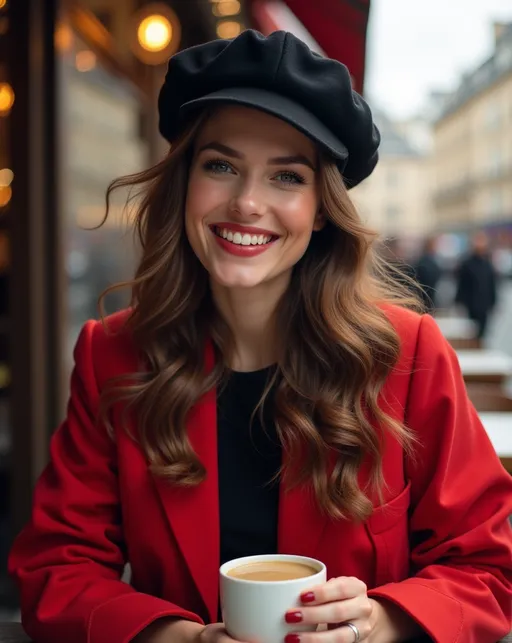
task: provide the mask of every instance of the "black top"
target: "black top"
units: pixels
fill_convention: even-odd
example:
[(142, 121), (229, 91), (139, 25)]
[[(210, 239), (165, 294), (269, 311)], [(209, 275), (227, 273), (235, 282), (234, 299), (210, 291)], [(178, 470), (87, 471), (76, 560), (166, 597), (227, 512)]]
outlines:
[(225, 386), (219, 388), (217, 407), (220, 526), (220, 550), (221, 564), (235, 558), (252, 555), (277, 553), (277, 535), (279, 488), (278, 481), (270, 482), (281, 466), (281, 446), (278, 439), (273, 419), (273, 399), (272, 390), (268, 395), (264, 409), (264, 425), (262, 426), (258, 409), (251, 426), (251, 416), (261, 397), (267, 383), (270, 369), (265, 369), (253, 372), (233, 372)]

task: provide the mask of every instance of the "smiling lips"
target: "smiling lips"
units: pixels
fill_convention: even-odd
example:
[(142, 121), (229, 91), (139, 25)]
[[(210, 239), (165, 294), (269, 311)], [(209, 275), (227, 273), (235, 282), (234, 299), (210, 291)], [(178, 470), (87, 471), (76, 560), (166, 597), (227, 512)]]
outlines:
[(218, 244), (226, 251), (237, 256), (253, 257), (266, 251), (279, 237), (273, 234), (269, 231), (258, 228), (240, 226), (236, 224), (226, 223), (218, 224), (210, 227)]

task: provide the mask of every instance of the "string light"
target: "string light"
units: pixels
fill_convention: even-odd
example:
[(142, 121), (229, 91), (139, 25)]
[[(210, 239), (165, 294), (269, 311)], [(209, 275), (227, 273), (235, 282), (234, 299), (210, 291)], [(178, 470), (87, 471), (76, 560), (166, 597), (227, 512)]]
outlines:
[(218, 17), (225, 17), (238, 15), (241, 11), (241, 3), (237, 0), (225, 0), (227, 1), (217, 3), (213, 5), (212, 10), (213, 14)]
[(159, 52), (165, 49), (171, 42), (173, 35), (172, 25), (168, 19), (161, 15), (151, 15), (142, 20), (137, 31), (137, 35), (139, 43), (146, 51), (153, 52)]
[(219, 38), (228, 39), (237, 37), (242, 31), (242, 26), (239, 22), (235, 21), (222, 21), (217, 24), (216, 32)]
[(9, 168), (4, 168), (0, 170), (0, 187), (6, 187), (10, 186), (14, 178), (14, 174), (12, 170)]
[(129, 32), (129, 39), (132, 50), (139, 60), (148, 65), (159, 65), (166, 62), (179, 48), (181, 37), (181, 25), (176, 15), (168, 5), (161, 2), (147, 4), (132, 16)]
[(9, 112), (12, 107), (14, 103), (15, 97), (14, 92), (11, 86), (7, 83), (0, 83), (0, 114), (4, 115)]
[(75, 59), (75, 65), (78, 71), (82, 72), (86, 72), (92, 70), (96, 65), (96, 56), (93, 51), (87, 50), (77, 52)]
[(0, 186), (0, 207), (4, 207), (10, 202), (12, 195), (12, 190), (10, 186)]

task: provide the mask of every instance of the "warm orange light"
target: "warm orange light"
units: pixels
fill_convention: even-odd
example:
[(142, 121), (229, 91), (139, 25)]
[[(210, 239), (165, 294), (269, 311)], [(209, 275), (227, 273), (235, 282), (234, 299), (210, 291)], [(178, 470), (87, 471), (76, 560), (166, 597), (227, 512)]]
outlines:
[(171, 42), (173, 37), (173, 29), (170, 21), (164, 15), (154, 14), (143, 19), (140, 24), (137, 30), (137, 36), (140, 46), (147, 51), (152, 52), (159, 52), (167, 48)]
[(7, 0), (0, 0), (0, 9), (5, 8), (7, 4)]
[(220, 17), (234, 16), (239, 14), (241, 10), (241, 4), (239, 0), (225, 0), (222, 2), (218, 2), (213, 5), (212, 10), (215, 16)]
[(59, 23), (55, 31), (54, 38), (55, 47), (58, 51), (62, 53), (70, 50), (72, 46), (73, 42), (73, 33), (71, 29), (68, 24), (63, 23)]
[(0, 169), (0, 187), (8, 187), (12, 183), (14, 176), (14, 175), (13, 171), (9, 168), (2, 168), (4, 169)]
[(12, 190), (10, 186), (1, 186), (0, 189), (0, 207), (4, 207), (10, 202), (12, 194)]
[(93, 51), (88, 50), (84, 50), (77, 53), (75, 59), (75, 65), (78, 71), (82, 72), (86, 72), (92, 70), (96, 65), (96, 56)]
[(168, 59), (179, 50), (181, 39), (181, 24), (177, 16), (167, 3), (161, 2), (149, 2), (132, 16), (128, 31), (128, 37), (131, 49), (137, 58), (146, 65), (157, 66), (167, 63)]
[(4, 115), (9, 112), (12, 107), (14, 103), (15, 97), (14, 92), (11, 86), (7, 83), (0, 83), (0, 114)]
[(233, 21), (223, 21), (218, 23), (216, 31), (219, 38), (227, 39), (236, 37), (240, 34), (242, 30), (242, 26), (239, 22)]

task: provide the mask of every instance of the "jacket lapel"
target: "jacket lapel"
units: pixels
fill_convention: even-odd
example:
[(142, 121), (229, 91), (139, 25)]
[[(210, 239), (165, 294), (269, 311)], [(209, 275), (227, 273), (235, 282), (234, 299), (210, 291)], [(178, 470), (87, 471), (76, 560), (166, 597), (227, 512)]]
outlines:
[[(187, 488), (174, 485), (160, 478), (155, 478), (155, 483), (166, 515), (178, 544), (199, 592), (208, 610), (211, 622), (217, 622), (218, 600), (218, 573), (220, 557), (217, 442), (216, 413), (216, 390), (210, 390), (193, 408), (187, 422), (188, 436), (191, 446), (206, 470), (206, 479), (199, 485)], [(207, 349), (207, 370), (213, 366), (213, 352), (210, 345)]]

